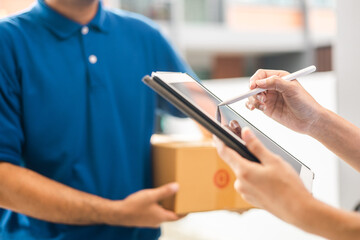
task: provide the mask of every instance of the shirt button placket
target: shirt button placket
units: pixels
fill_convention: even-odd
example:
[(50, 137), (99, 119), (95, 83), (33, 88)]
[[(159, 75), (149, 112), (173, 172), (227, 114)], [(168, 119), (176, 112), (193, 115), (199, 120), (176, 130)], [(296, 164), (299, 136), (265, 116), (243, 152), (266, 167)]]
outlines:
[(91, 86), (95, 86), (97, 85), (95, 77), (94, 72), (96, 72), (96, 68), (94, 65), (98, 62), (98, 59), (96, 55), (91, 52), (94, 50), (88, 47), (92, 46), (91, 41), (90, 29), (88, 26), (84, 26), (80, 29), (81, 35), (82, 33), (83, 38), (82, 38), (85, 55), (86, 57), (87, 55), (87, 60), (89, 64), (94, 66), (94, 67), (90, 67), (86, 70), (89, 71), (88, 77), (90, 78), (88, 80)]
[[(96, 56), (92, 54), (92, 55), (89, 56), (88, 59), (91, 64), (93, 64), (97, 63), (97, 58)], [(89, 27), (87, 26), (83, 26), (81, 30), (81, 32), (83, 35), (87, 35), (89, 32)]]

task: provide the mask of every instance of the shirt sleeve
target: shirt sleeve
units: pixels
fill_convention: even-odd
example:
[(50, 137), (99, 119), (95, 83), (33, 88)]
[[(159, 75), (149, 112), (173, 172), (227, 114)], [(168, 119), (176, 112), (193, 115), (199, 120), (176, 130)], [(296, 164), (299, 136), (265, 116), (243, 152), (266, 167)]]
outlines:
[[(199, 82), (198, 78), (196, 75), (192, 70), (188, 64), (183, 60), (171, 45), (167, 39), (158, 31), (158, 37), (156, 43), (158, 49), (157, 50), (158, 63), (159, 63), (157, 71), (165, 71), (178, 72), (187, 73)], [(160, 111), (164, 111), (174, 116), (183, 118), (187, 117), (187, 116), (159, 95), (158, 97), (158, 106)]]
[(21, 121), (21, 114), (20, 87), (19, 80), (16, 68), (16, 61), (13, 52), (12, 43), (9, 36), (4, 29), (4, 25), (0, 23), (0, 98), (0, 161), (4, 161), (19, 165), (21, 164), (22, 148), (24, 138)]

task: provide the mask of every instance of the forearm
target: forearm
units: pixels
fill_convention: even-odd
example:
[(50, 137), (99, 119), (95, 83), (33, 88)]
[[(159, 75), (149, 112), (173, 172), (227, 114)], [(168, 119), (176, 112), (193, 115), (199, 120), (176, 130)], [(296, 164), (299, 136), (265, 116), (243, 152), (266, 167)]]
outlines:
[(322, 109), (319, 120), (314, 125), (309, 133), (309, 135), (313, 137), (319, 141), (323, 144), (329, 149), (356, 169), (360, 172), (360, 149), (359, 145), (360, 141), (360, 129), (351, 123), (344, 119), (338, 115), (326, 109)]
[(291, 223), (304, 230), (311, 233), (322, 236), (329, 239), (335, 240), (360, 239), (360, 216), (358, 213), (348, 212), (334, 208), (319, 201), (315, 199), (311, 199), (313, 200), (305, 201), (300, 203), (301, 205), (293, 215)]
[(47, 178), (32, 171), (4, 162), (0, 162), (0, 207), (9, 209), (32, 217), (47, 221), (66, 224), (84, 225), (93, 224), (102, 224), (106, 222), (106, 218), (112, 214), (111, 211), (112, 201), (79, 191)]

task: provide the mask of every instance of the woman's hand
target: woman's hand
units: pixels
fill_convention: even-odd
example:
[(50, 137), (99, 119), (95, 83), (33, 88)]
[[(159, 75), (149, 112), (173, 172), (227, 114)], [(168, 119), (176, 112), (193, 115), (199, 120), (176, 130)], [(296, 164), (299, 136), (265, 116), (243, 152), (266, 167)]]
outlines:
[(256, 108), (264, 112), (268, 116), (285, 126), (297, 132), (308, 134), (315, 128), (323, 110), (322, 106), (316, 102), (314, 98), (303, 88), (297, 80), (289, 81), (284, 80), (281, 78), (289, 74), (288, 72), (275, 70), (258, 70), (252, 77), (250, 80), (250, 89), (259, 88), (267, 89), (267, 91), (256, 95), (249, 98), (246, 104), (248, 109), (253, 110)]
[(283, 220), (300, 228), (306, 231), (323, 237), (329, 239), (337, 239), (342, 240), (359, 239), (360, 233), (360, 215), (356, 213), (339, 210), (317, 200), (308, 192), (295, 171), (290, 165), (264, 147), (260, 141), (254, 136), (248, 128), (241, 129), (239, 125), (233, 120), (228, 126), (236, 135), (241, 130), (241, 136), (250, 152), (251, 152), (259, 159), (261, 163), (252, 162), (242, 157), (214, 136), (214, 140), (219, 154), (226, 163), (232, 168), (236, 175), (235, 188), (242, 196), (246, 201), (255, 206), (266, 210)]
[[(247, 202), (257, 207), (262, 208), (268, 211), (282, 219), (288, 222), (293, 222), (304, 201), (312, 201), (313, 199), (311, 195), (307, 190), (296, 172), (289, 164), (282, 159), (265, 148), (262, 144), (249, 129), (245, 127), (242, 131), (241, 135), (246, 144), (247, 148), (261, 161), (261, 164), (249, 161), (241, 156), (233, 150), (226, 146), (225, 144), (215, 137), (215, 143), (220, 156), (232, 169), (236, 175), (235, 188)], [(236, 124), (232, 123), (230, 125), (231, 128), (236, 127)], [(233, 131), (236, 132), (235, 128)]]

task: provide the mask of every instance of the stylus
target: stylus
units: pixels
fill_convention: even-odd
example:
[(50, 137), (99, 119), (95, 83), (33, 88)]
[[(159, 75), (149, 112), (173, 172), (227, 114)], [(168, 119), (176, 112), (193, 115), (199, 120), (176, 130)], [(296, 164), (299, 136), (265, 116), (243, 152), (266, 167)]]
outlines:
[[(249, 91), (239, 96), (234, 97), (220, 103), (218, 106), (221, 106), (231, 104), (239, 101), (244, 99), (262, 92), (266, 91), (266, 89), (259, 88), (255, 88), (255, 89)], [(313, 65), (306, 68), (300, 70), (288, 75), (283, 77), (284, 80), (289, 81), (305, 76), (316, 71), (316, 67)]]

